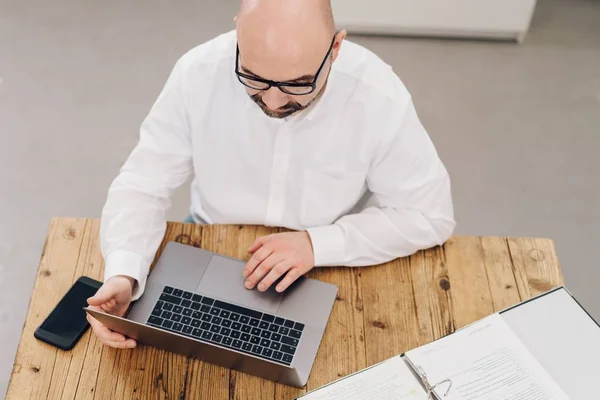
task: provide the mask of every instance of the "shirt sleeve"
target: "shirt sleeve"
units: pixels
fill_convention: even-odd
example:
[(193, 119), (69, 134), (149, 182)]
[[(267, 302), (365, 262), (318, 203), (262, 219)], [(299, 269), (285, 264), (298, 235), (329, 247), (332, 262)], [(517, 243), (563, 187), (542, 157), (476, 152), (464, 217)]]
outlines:
[(101, 220), (101, 248), (105, 263), (104, 281), (115, 275), (124, 275), (136, 279), (132, 300), (138, 299), (144, 291), (149, 268), (166, 231), (166, 212), (170, 205), (170, 198), (174, 190), (186, 181), (192, 170), (192, 149), (186, 99), (184, 93), (185, 72), (180, 61), (176, 64), (159, 96), (141, 125), (139, 141), (110, 187)]
[(443, 244), (451, 235), (455, 227), (449, 176), (417, 114), (410, 96), (404, 105), (399, 107), (386, 118), (388, 127), (376, 148), (367, 178), (367, 184), (372, 196), (360, 213), (347, 215), (328, 226), (307, 229), (312, 241), (316, 266), (360, 266), (380, 264), (396, 258), (410, 255), (420, 250)]

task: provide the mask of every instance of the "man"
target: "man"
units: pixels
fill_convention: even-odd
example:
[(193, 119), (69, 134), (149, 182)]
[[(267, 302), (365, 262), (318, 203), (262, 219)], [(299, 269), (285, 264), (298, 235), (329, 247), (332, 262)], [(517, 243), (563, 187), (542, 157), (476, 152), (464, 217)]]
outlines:
[[(315, 266), (358, 266), (382, 263), (447, 241), (455, 226), (448, 175), (417, 115), (409, 94), (391, 68), (366, 49), (345, 40), (346, 31), (335, 32), (329, 0), (245, 0), (235, 20), (237, 30), (218, 37), (188, 52), (177, 62), (163, 90), (141, 127), (140, 140), (111, 187), (102, 217), (101, 244), (106, 263), (105, 283), (88, 304), (121, 316), (143, 292), (149, 268), (166, 229), (165, 216), (171, 193), (194, 172), (191, 194), (191, 214), (195, 222), (227, 224), (253, 224), (288, 227), (296, 231), (258, 238), (248, 251), (253, 254), (245, 268), (246, 288), (263, 291), (283, 276), (275, 289), (281, 291)], [(110, 330), (90, 317), (93, 330), (106, 345), (123, 348), (134, 347), (136, 342)]]

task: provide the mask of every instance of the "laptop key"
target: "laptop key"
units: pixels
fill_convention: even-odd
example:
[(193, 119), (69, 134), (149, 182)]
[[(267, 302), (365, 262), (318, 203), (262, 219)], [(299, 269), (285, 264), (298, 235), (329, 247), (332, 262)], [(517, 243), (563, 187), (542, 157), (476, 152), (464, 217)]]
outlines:
[(293, 358), (293, 356), (289, 354), (284, 354), (282, 360), (287, 363), (291, 363)]
[(254, 335), (259, 336), (261, 334), (261, 330), (258, 328), (252, 328), (251, 332), (253, 336)]
[(273, 322), (275, 318), (273, 315), (267, 314), (263, 314), (262, 319), (263, 320), (269, 322)]
[(229, 318), (230, 314), (230, 312), (226, 310), (221, 310), (220, 313), (220, 317), (225, 318)]
[(173, 327), (171, 328), (174, 330), (180, 332), (182, 330), (183, 326), (182, 324), (178, 323), (174, 323)]
[(190, 335), (192, 332), (193, 328), (190, 326), (184, 326), (182, 330), (183, 333)]
[(255, 319), (256, 318), (251, 318), (249, 324), (250, 326), (257, 327), (259, 324), (259, 320)]
[(183, 298), (186, 299), (191, 299), (193, 295), (191, 292), (184, 292), (183, 294)]
[(182, 317), (180, 316), (182, 315), (177, 314), (173, 314), (171, 318), (172, 321), (176, 322), (180, 322)]
[(235, 339), (239, 339), (241, 335), (239, 331), (232, 330), (231, 334), (229, 335)]
[(181, 298), (170, 295), (171, 294), (162, 293), (160, 297), (160, 300), (165, 302), (179, 305), (180, 304), (182, 300)]
[(229, 328), (231, 327), (232, 323), (231, 321), (227, 319), (223, 319), (223, 321), (221, 323), (222, 326)]
[(283, 335), (289, 335), (289, 328), (285, 327), (281, 327), (279, 330), (279, 333)]
[(268, 329), (269, 329), (269, 331), (277, 333), (279, 328), (279, 326), (275, 324), (271, 324)]
[(201, 306), (201, 304), (196, 302), (192, 302), (191, 307), (194, 310), (200, 310)]
[(162, 310), (159, 308), (154, 308), (152, 312), (152, 315), (155, 316), (160, 317), (162, 313)]
[(171, 312), (167, 311), (163, 311), (161, 317), (166, 319), (170, 319), (171, 318), (173, 314)]
[(251, 319), (247, 316), (242, 315), (241, 317), (240, 315), (240, 319), (239, 322), (243, 324), (248, 324), (250, 320)]
[(210, 314), (206, 314), (202, 315), (201, 320), (202, 318), (202, 321), (210, 322), (212, 318)]
[(252, 336), (250, 340), (250, 343), (255, 344), (259, 344), (260, 342), (260, 338), (257, 336)]
[(231, 329), (223, 327), (221, 329), (221, 334), (225, 336), (229, 336), (231, 332)]
[(260, 335), (261, 337), (266, 339), (270, 339), (271, 335), (271, 332), (264, 330), (263, 330)]
[(163, 322), (163, 319), (156, 316), (150, 316), (148, 323), (156, 325), (161, 326)]
[(202, 298), (203, 297), (197, 294), (193, 294), (192, 299), (195, 302), (200, 302)]
[(201, 329), (204, 330), (209, 330), (210, 328), (210, 323), (206, 322), (203, 322), (201, 325)]
[(281, 351), (285, 353), (293, 355), (295, 353), (296, 349), (295, 347), (292, 347), (285, 344), (282, 344), (281, 347)]
[(252, 344), (251, 344), (247, 342), (242, 344), (242, 349), (246, 351), (251, 351), (252, 347)]
[(243, 344), (242, 341), (238, 340), (233, 340), (233, 344), (232, 342), (233, 347), (239, 349), (241, 348)]
[(231, 320), (235, 322), (239, 321), (240, 317), (240, 315), (235, 313), (231, 313), (230, 318)]
[(276, 350), (280, 350), (281, 346), (281, 343), (273, 341), (272, 340), (270, 347), (271, 349)]
[(258, 311), (238, 306), (233, 304), (223, 302), (217, 300), (214, 304), (215, 306), (220, 308), (226, 310), (251, 317), (259, 319), (262, 317), (262, 313)]
[(245, 342), (249, 342), (251, 340), (251, 336), (249, 334), (245, 333), (244, 332), (241, 336), (241, 340)]
[(224, 337), (222, 340), (222, 342), (224, 345), (231, 346), (233, 339), (229, 337)]
[(212, 335), (213, 334), (209, 331), (207, 331), (205, 330), (202, 334), (202, 339), (209, 340), (211, 339)]
[(233, 322), (232, 327), (231, 325), (232, 329), (237, 330), (241, 330), (241, 326), (243, 326), (238, 322)]
[(220, 333), (221, 329), (221, 327), (217, 325), (213, 325), (210, 327), (210, 331), (214, 333)]
[(194, 329), (193, 330), (192, 335), (198, 338), (200, 338), (202, 334), (202, 331), (200, 329), (196, 328)]
[(174, 296), (181, 297), (183, 293), (184, 292), (180, 289), (174, 289), (173, 294)]
[(219, 334), (213, 334), (211, 341), (213, 342), (220, 343), (222, 342), (223, 336)]
[(261, 346), (265, 347), (269, 347), (271, 345), (271, 341), (266, 339), (262, 339), (260, 343)]
[(189, 300), (183, 300), (181, 304), (181, 306), (186, 307), (190, 307), (191, 305), (191, 301)]
[(284, 319), (280, 317), (276, 317), (274, 323), (275, 321), (275, 324), (279, 325), (283, 325), (284, 321)]
[(296, 347), (297, 345), (298, 347), (298, 339), (293, 338), (288, 336), (283, 336), (280, 341), (285, 344)]
[(173, 326), (173, 321), (168, 320), (164, 320), (166, 321), (163, 321), (162, 326), (169, 329)]
[(250, 333), (252, 328), (248, 325), (244, 325), (241, 327), (241, 331), (246, 333)]
[(214, 304), (215, 300), (211, 298), (207, 297), (204, 297), (201, 301), (202, 304), (205, 304), (211, 306)]
[(200, 327), (201, 323), (201, 321), (197, 319), (192, 319), (191, 324), (192, 326), (197, 328)]
[(252, 351), (254, 354), (261, 355), (262, 351), (262, 347), (258, 345), (254, 345), (252, 348)]
[(267, 357), (271, 357), (273, 352), (274, 351), (268, 348), (264, 348), (262, 354), (263, 356)]
[(164, 302), (159, 300), (155, 305), (155, 309), (156, 308), (162, 309), (165, 303)]
[(287, 320), (284, 322), (284, 326), (288, 328), (293, 328), (295, 323), (293, 322), (295, 321)]
[(221, 323), (222, 322), (222, 318), (218, 317), (213, 317), (211, 321), (213, 324), (217, 324), (217, 325)]
[(174, 306), (172, 303), (164, 303), (164, 305), (162, 307), (163, 310), (172, 311), (172, 310)]
[(186, 316), (192, 316), (193, 310), (189, 308), (187, 308), (183, 310), (183, 315)]
[(269, 323), (265, 321), (261, 321), (259, 325), (260, 328), (263, 329), (269, 329), (270, 324)]
[(271, 340), (276, 341), (280, 341), (282, 336), (282, 335), (277, 333), (273, 333), (271, 336)]
[(221, 311), (217, 308), (213, 307), (210, 311), (210, 314), (214, 316), (218, 316), (220, 312)]
[(163, 290), (163, 292), (168, 294), (172, 294), (174, 289), (173, 288), (169, 286), (165, 286)]
[(277, 360), (281, 360), (283, 356), (283, 353), (282, 353), (278, 351), (274, 351), (272, 357)]
[(292, 338), (300, 339), (301, 335), (301, 332), (296, 330), (292, 330), (294, 329), (290, 330), (289, 336), (294, 337)]
[(175, 313), (181, 314), (183, 310), (183, 307), (176, 305), (178, 306), (174, 306), (173, 311)]
[(181, 319), (181, 323), (185, 325), (190, 325), (192, 321), (193, 320), (189, 317), (184, 317)]
[(304, 324), (297, 322), (296, 323), (294, 327), (294, 329), (299, 331), (302, 332), (304, 328)]
[(201, 312), (195, 311), (192, 313), (192, 317), (198, 319), (200, 319), (201, 318), (203, 314)]
[(210, 311), (210, 306), (206, 305), (201, 305), (200, 311), (204, 312), (205, 313), (209, 313)]

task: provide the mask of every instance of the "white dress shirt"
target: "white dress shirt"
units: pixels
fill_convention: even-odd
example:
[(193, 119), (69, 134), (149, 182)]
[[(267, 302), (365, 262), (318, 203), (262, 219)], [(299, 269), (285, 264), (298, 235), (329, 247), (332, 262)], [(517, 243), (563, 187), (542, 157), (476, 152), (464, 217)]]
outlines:
[(252, 101), (235, 75), (236, 35), (233, 30), (195, 48), (178, 60), (162, 91), (141, 126), (139, 142), (110, 187), (101, 222), (101, 245), (106, 264), (105, 280), (115, 275), (126, 275), (137, 279), (134, 300), (142, 294), (150, 266), (166, 230), (166, 211), (170, 206), (170, 195), (193, 173), (190, 210), (196, 221), (212, 224), (249, 224), (284, 227), (308, 231), (313, 245), (315, 266), (362, 266), (382, 263), (445, 242), (455, 227), (449, 177), (415, 111), (410, 94), (389, 66), (365, 48), (346, 40), (332, 68), (327, 86), (321, 98), (308, 108), (285, 119), (271, 119)]

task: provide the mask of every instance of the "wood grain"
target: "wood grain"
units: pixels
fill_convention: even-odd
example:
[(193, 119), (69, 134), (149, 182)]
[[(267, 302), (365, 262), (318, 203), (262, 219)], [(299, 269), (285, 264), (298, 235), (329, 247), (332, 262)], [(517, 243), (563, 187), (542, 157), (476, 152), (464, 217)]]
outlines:
[[(154, 348), (140, 345), (135, 350), (116, 350), (104, 347), (89, 331), (71, 352), (64, 352), (34, 339), (33, 332), (75, 280), (81, 275), (102, 279), (103, 263), (98, 241), (99, 220), (69, 219), (54, 219), (50, 225), (9, 386), (7, 399), (202, 399), (290, 399), (348, 374), (446, 335), (466, 324), (564, 283), (552, 241), (545, 239), (526, 239), (487, 237), (453, 237), (444, 246), (431, 249), (383, 265), (361, 268), (317, 268), (309, 273), (309, 277), (333, 283), (339, 287), (338, 295), (306, 388), (297, 389)], [(249, 258), (247, 249), (257, 237), (282, 230), (255, 226), (203, 226), (192, 224), (168, 223), (165, 237), (157, 254), (157, 259), (166, 243), (171, 240), (245, 260)]]

